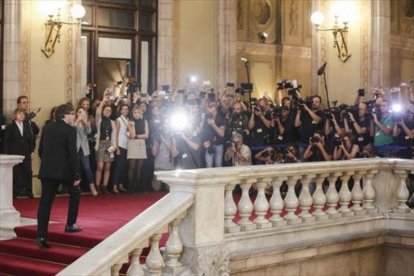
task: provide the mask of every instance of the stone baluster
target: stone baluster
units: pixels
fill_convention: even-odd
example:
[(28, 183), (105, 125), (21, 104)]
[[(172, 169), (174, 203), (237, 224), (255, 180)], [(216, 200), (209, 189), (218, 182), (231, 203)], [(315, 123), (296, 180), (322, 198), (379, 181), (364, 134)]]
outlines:
[(328, 179), (329, 183), (329, 187), (326, 194), (328, 208), (326, 212), (329, 216), (331, 218), (337, 218), (341, 216), (341, 215), (336, 208), (338, 204), (339, 200), (339, 195), (336, 189), (336, 182), (338, 178), (338, 177), (342, 176), (342, 173), (331, 173)]
[(372, 181), (373, 177), (378, 173), (378, 170), (370, 170), (365, 176), (365, 184), (363, 190), (364, 197), (363, 206), (367, 213), (372, 214), (378, 213), (377, 212), (377, 208), (373, 205), (373, 201), (374, 201), (376, 196), (376, 192), (373, 186)]
[(315, 179), (316, 185), (316, 189), (313, 195), (313, 199), (315, 211), (313, 213), (317, 221), (321, 221), (329, 219), (328, 218), (328, 216), (323, 210), (327, 200), (322, 188), (323, 183), (328, 175), (326, 174), (318, 174), (316, 180)]
[(361, 205), (363, 198), (364, 200), (364, 195), (361, 188), (361, 182), (362, 176), (366, 174), (366, 171), (358, 171), (354, 176), (354, 185), (352, 191), (352, 202), (353, 206), (351, 208), (357, 216), (365, 213), (365, 211), (362, 207)]
[(294, 189), (297, 182), (301, 177), (302, 176), (289, 176), (287, 181), (288, 187), (288, 192), (284, 200), (285, 206), (288, 213), (287, 214), (284, 218), (286, 219), (288, 224), (296, 224), (301, 222), (301, 221), (295, 213), (299, 205), (299, 201), (298, 198), (295, 193), (295, 189)]
[(408, 213), (411, 211), (410, 210), (406, 203), (408, 199), (409, 195), (409, 191), (406, 184), (406, 179), (408, 174), (407, 171), (403, 170), (395, 170), (394, 173), (398, 176), (400, 181), (397, 187), (397, 189), (395, 195), (398, 202), (398, 206), (393, 209), (394, 214), (395, 213), (402, 213), (400, 214)]
[(111, 276), (118, 276), (119, 274), (119, 272), (122, 266), (122, 264), (115, 264), (111, 266)]
[(254, 203), (254, 208), (256, 216), (255, 220), (254, 221), (256, 224), (257, 229), (262, 229), (269, 228), (273, 225), (265, 217), (269, 209), (269, 204), (265, 194), (265, 189), (268, 184), (271, 180), (271, 178), (264, 178), (259, 180), (257, 184), (258, 191), (256, 199)]
[(353, 213), (349, 207), (352, 197), (352, 195), (349, 189), (348, 182), (354, 172), (349, 171), (344, 173), (341, 177), (341, 188), (339, 192), (340, 203), (341, 207), (339, 208), (339, 212), (344, 216), (353, 216)]
[(253, 211), (253, 205), (250, 198), (249, 194), (249, 190), (252, 184), (256, 182), (256, 180), (254, 179), (246, 179), (241, 182), (242, 195), (238, 205), (238, 210), (241, 217), (241, 220), (239, 221), (240, 229), (243, 231), (248, 231), (256, 229), (256, 225), (250, 220), (250, 217)]
[(168, 256), (168, 261), (166, 262), (166, 266), (171, 268), (180, 267), (182, 266), (182, 264), (179, 260), (183, 251), (183, 245), (180, 237), (178, 231), (178, 226), (180, 225), (181, 221), (185, 216), (185, 214), (178, 217), (171, 222), (169, 227), (170, 229), (169, 233), (169, 237), (165, 245), (165, 250), (167, 258)]
[(143, 247), (141, 247), (134, 249), (131, 253), (131, 262), (126, 274), (128, 276), (143, 276), (145, 275), (140, 263), (140, 257), (142, 253)]
[(283, 182), (287, 180), (287, 177), (275, 177), (272, 183), (273, 189), (273, 193), (269, 203), (270, 203), (270, 208), (272, 215), (269, 219), (274, 227), (285, 225), (286, 225), (286, 222), (280, 215), (282, 211), (284, 206), (284, 202), (281, 196), (280, 189), (281, 186)]
[(315, 175), (307, 175), (302, 178), (301, 183), (302, 181), (302, 189), (301, 193), (299, 197), (299, 203), (301, 211), (299, 215), (302, 219), (303, 222), (311, 222), (315, 221), (315, 217), (309, 212), (313, 202), (312, 196), (310, 194), (309, 190), (309, 186), (312, 182), (315, 177)]
[(225, 222), (225, 231), (228, 233), (240, 232), (240, 227), (236, 224), (233, 221), (235, 215), (236, 215), (237, 211), (237, 207), (234, 201), (233, 195), (233, 191), (238, 182), (234, 182), (227, 184), (225, 188), (226, 193), (225, 194), (225, 204), (224, 208)]
[(161, 238), (161, 234), (156, 234), (151, 237), (151, 248), (149, 253), (146, 259), (146, 264), (150, 275), (159, 276), (161, 276), (163, 267), (165, 266), (164, 261), (159, 248), (159, 241)]

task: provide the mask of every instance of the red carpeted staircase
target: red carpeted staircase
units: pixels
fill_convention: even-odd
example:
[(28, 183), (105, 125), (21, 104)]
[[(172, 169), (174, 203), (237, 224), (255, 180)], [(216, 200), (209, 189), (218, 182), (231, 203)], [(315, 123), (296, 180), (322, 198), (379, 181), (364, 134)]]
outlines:
[[(37, 276), (55, 275), (60, 271), (125, 224), (161, 198), (166, 193), (146, 193), (135, 195), (107, 195), (95, 197), (89, 196), (82, 196), (77, 224), (85, 229), (78, 233), (65, 233), (64, 230), (66, 217), (68, 196), (56, 197), (52, 212), (48, 238), (51, 248), (47, 249), (39, 249), (35, 242), (36, 234), (36, 225), (14, 228), (18, 238), (12, 240), (0, 241), (0, 275), (24, 275)], [(14, 199), (14, 207), (21, 212), (22, 217), (35, 218), (39, 199)], [(165, 244), (166, 236), (161, 243)]]

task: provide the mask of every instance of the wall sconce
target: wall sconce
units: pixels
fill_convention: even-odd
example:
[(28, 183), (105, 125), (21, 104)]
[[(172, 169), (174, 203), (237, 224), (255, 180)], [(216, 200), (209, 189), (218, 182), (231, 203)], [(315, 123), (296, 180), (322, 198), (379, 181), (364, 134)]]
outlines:
[(259, 32), (258, 35), (259, 38), (261, 43), (265, 43), (266, 40), (268, 36), (269, 35), (265, 32)]
[(43, 46), (41, 50), (45, 56), (49, 58), (55, 51), (55, 46), (56, 42), (60, 43), (60, 30), (64, 24), (69, 25), (75, 25), (80, 26), (81, 20), (85, 14), (85, 10), (83, 6), (78, 4), (72, 5), (71, 12), (72, 18), (76, 19), (76, 22), (67, 22), (61, 21), (60, 17), (60, 13), (61, 9), (59, 8), (56, 14), (57, 15), (49, 14), (49, 19), (45, 23), (45, 41)]
[(334, 48), (337, 48), (338, 53), (338, 57), (341, 61), (345, 63), (351, 56), (348, 49), (347, 41), (348, 25), (347, 27), (348, 22), (344, 20), (343, 23), (343, 27), (340, 27), (338, 23), (338, 16), (335, 16), (335, 22), (332, 28), (326, 29), (320, 29), (319, 26), (324, 22), (324, 17), (322, 13), (318, 11), (311, 14), (311, 21), (315, 26), (317, 31), (331, 31), (334, 37)]

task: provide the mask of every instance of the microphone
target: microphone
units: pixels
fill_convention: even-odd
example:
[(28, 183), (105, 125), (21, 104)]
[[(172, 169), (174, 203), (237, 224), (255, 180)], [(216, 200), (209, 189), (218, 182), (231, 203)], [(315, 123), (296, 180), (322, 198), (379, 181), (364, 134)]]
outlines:
[(327, 67), (327, 62), (323, 62), (325, 63), (318, 69), (317, 74), (319, 76), (325, 73), (326, 65)]

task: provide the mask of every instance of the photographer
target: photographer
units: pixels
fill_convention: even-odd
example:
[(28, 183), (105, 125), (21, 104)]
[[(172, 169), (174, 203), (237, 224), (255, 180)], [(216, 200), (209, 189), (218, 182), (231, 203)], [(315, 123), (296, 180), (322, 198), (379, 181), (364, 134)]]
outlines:
[(206, 110), (207, 112), (203, 121), (202, 126), (201, 135), (202, 139), (201, 140), (205, 149), (205, 156), (206, 167), (210, 168), (213, 167), (221, 167), (223, 159), (223, 153), (225, 130), (225, 121), (223, 117), (217, 112), (217, 108), (215, 103), (209, 102)]
[(321, 96), (313, 96), (312, 99), (311, 107), (306, 104), (302, 103), (296, 115), (295, 122), (295, 127), (299, 128), (299, 154), (301, 157), (301, 152), (306, 148), (310, 139), (316, 131), (321, 131), (323, 128), (323, 113), (320, 108), (321, 102)]
[(273, 124), (274, 124), (277, 135), (275, 135), (276, 140), (276, 144), (296, 144), (298, 137), (297, 130), (294, 125), (295, 119), (294, 115), (290, 108), (285, 105), (284, 104), (276, 114), (275, 113)]
[(413, 159), (414, 137), (414, 110), (408, 109), (404, 115), (400, 114), (401, 118), (394, 123), (393, 130), (394, 144), (401, 147), (397, 155), (400, 158), (409, 159)]
[(243, 166), (250, 165), (252, 164), (251, 159), (251, 153), (250, 149), (247, 145), (243, 144), (243, 137), (240, 133), (236, 133), (232, 135), (232, 140), (231, 145), (227, 148), (224, 159), (229, 162), (234, 166)]
[(233, 106), (233, 110), (230, 118), (228, 130), (228, 137), (230, 138), (232, 134), (238, 133), (242, 134), (244, 139), (248, 138), (249, 133), (248, 122), (249, 121), (248, 116), (244, 113), (242, 109), (242, 105), (240, 102), (236, 102)]
[(335, 139), (334, 144), (335, 146), (333, 156), (333, 160), (350, 160), (356, 158), (360, 150), (360, 147), (355, 143), (356, 141), (355, 137), (351, 134), (347, 133), (342, 136), (342, 138)]
[(392, 117), (389, 111), (388, 101), (382, 100), (380, 107), (379, 112), (373, 113), (373, 121), (375, 125), (374, 144), (376, 148), (377, 154), (381, 157), (390, 157), (391, 151), (392, 150), (387, 147), (393, 143), (393, 138), (392, 134), (393, 122)]
[(257, 163), (262, 164), (266, 164), (266, 165), (270, 164), (281, 163), (283, 159), (283, 155), (278, 152), (272, 147), (268, 147), (255, 154), (254, 159), (260, 162), (255, 162)]
[(196, 169), (201, 167), (201, 163), (200, 144), (201, 144), (199, 136), (194, 131), (192, 134), (192, 128), (188, 128), (178, 134), (176, 138), (176, 148), (178, 152), (175, 162), (176, 168), (183, 169)]
[(372, 142), (372, 138), (370, 134), (374, 132), (374, 124), (370, 117), (368, 116), (367, 111), (368, 107), (366, 103), (359, 103), (358, 108), (358, 115), (356, 118), (352, 112), (348, 112), (350, 118), (344, 120), (345, 126), (345, 133), (352, 133), (356, 138), (356, 142), (359, 146), (361, 150), (371, 148)]
[[(266, 105), (266, 100), (262, 98), (258, 102), (252, 113), (249, 121), (250, 139), (250, 146), (255, 147), (272, 144), (271, 137), (272, 117), (271, 113)], [(257, 152), (255, 149), (253, 152)]]
[(329, 161), (332, 159), (332, 155), (330, 153), (331, 151), (326, 147), (325, 142), (325, 137), (323, 136), (321, 131), (316, 131), (313, 135), (313, 136), (309, 138), (309, 144), (305, 151), (303, 156), (306, 161)]

